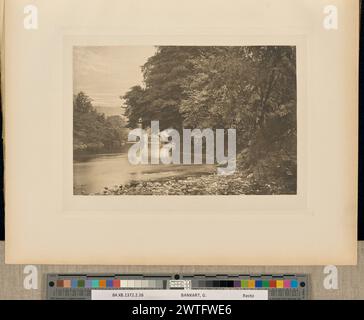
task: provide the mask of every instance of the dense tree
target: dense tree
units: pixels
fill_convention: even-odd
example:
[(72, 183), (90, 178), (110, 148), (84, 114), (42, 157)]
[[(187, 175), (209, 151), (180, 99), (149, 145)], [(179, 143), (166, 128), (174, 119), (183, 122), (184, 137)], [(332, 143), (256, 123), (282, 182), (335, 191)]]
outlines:
[(126, 114), (129, 118), (129, 126), (134, 128), (140, 120), (145, 128), (148, 126), (152, 120), (159, 120), (161, 129), (170, 128), (181, 129), (183, 125), (183, 119), (180, 110), (181, 104), (186, 95), (184, 88), (185, 82), (188, 76), (194, 72), (194, 59), (205, 53), (200, 47), (182, 47), (169, 46), (165, 47), (159, 47), (156, 54), (148, 59), (146, 63), (142, 68), (144, 77), (145, 87), (136, 86), (132, 88), (126, 95), (122, 97), (125, 101), (126, 107)]
[(140, 120), (145, 128), (149, 125), (151, 120), (159, 120), (162, 129), (171, 127), (177, 129), (184, 127), (195, 128), (236, 128), (240, 166), (253, 173), (256, 180), (275, 181), (291, 190), (295, 190), (296, 178), (296, 142), (297, 138), (296, 125), (296, 54), (295, 47), (281, 46), (221, 47), (182, 47), (158, 47), (156, 54), (149, 59), (142, 69), (144, 77), (145, 86), (133, 87), (124, 97), (126, 108), (126, 114), (129, 118), (129, 126), (134, 127)]

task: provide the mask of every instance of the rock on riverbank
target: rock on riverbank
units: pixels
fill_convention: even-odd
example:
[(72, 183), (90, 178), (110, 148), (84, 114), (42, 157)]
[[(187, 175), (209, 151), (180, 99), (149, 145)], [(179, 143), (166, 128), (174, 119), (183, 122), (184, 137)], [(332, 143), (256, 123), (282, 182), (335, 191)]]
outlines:
[(276, 186), (267, 184), (262, 186), (256, 183), (252, 178), (240, 173), (229, 176), (223, 176), (215, 174), (212, 174), (200, 176), (194, 176), (179, 178), (174, 178), (162, 181), (129, 182), (128, 184), (115, 186), (111, 188), (107, 187), (99, 194), (102, 195), (237, 195), (260, 194), (275, 194), (279, 193), (279, 189)]

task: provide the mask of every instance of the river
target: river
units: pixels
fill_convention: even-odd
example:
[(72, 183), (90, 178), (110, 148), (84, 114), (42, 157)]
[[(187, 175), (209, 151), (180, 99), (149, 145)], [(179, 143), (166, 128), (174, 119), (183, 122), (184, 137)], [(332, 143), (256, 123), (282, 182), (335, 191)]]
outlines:
[(201, 165), (137, 165), (131, 165), (128, 160), (127, 153), (111, 154), (103, 154), (80, 157), (74, 160), (73, 166), (74, 180), (74, 194), (87, 194), (100, 192), (106, 187), (111, 187), (116, 185), (125, 184), (132, 181), (148, 181), (161, 180), (175, 177), (201, 175), (216, 172), (215, 166), (203, 164)]

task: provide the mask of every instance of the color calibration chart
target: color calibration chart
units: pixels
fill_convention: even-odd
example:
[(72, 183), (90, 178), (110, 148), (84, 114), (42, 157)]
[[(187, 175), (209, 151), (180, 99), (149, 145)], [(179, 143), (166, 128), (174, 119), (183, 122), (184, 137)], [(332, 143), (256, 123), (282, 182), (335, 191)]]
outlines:
[(52, 300), (305, 300), (309, 299), (309, 276), (304, 274), (293, 275), (271, 275), (267, 274), (257, 275), (138, 275), (126, 274), (122, 275), (78, 274), (47, 274), (47, 299)]

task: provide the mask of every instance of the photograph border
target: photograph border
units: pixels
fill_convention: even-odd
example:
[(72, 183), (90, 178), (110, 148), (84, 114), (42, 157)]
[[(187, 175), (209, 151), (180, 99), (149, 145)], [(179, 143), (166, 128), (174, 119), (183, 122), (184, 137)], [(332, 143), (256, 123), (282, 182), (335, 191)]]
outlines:
[[(261, 35), (239, 36), (146, 36), (94, 35), (77, 35), (63, 34), (63, 82), (64, 86), (63, 95), (64, 106), (63, 115), (63, 162), (63, 210), (69, 214), (76, 214), (81, 211), (97, 213), (103, 212), (134, 213), (172, 213), (184, 208), (184, 213), (190, 213), (199, 214), (217, 212), (240, 214), (255, 213), (266, 214), (304, 214), (311, 213), (308, 202), (308, 160), (307, 147), (309, 135), (307, 128), (307, 118), (309, 110), (307, 88), (306, 82), (307, 40), (304, 35), (290, 36), (265, 36)], [(73, 142), (72, 138), (73, 126), (72, 120), (73, 108), (73, 46), (141, 46), (152, 45), (175, 45), (182, 46), (186, 45), (217, 46), (255, 46), (259, 45), (296, 46), (297, 80), (297, 194), (293, 195), (193, 195), (171, 196), (118, 195), (96, 196), (73, 195)]]

